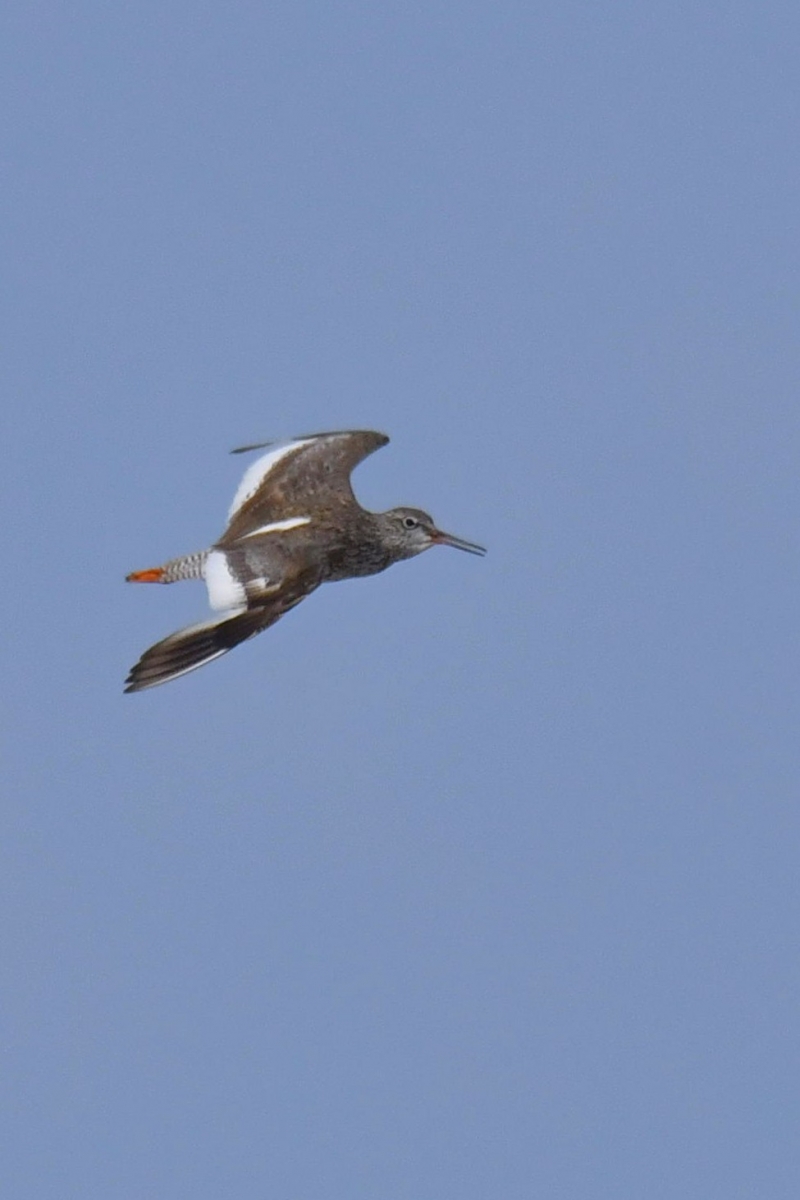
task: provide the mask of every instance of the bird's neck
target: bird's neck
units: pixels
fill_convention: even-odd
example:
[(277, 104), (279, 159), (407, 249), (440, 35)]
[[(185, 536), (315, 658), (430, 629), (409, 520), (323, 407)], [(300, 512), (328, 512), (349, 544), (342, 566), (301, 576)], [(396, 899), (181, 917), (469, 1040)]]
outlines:
[(392, 564), (394, 557), (385, 542), (381, 520), (382, 514), (375, 514), (362, 510), (357, 521), (350, 522), (338, 543), (328, 555), (327, 578), (333, 580), (372, 575), (382, 571)]

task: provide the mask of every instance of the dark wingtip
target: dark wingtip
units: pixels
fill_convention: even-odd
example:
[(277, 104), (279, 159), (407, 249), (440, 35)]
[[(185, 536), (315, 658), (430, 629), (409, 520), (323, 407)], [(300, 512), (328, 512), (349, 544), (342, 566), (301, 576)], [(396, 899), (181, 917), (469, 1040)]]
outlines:
[(232, 455), (245, 453), (268, 447), (277, 444), (276, 439), (270, 440), (259, 443), (249, 444), (234, 448), (229, 451)]
[(311, 440), (319, 438), (330, 437), (352, 434), (361, 434), (368, 433), (378, 439), (378, 448), (387, 445), (390, 440), (389, 436), (379, 431), (355, 430), (339, 430), (297, 435), (291, 438), (281, 439), (273, 439), (259, 443), (247, 444), (230, 450), (230, 454), (241, 454), (278, 445), (284, 443), (288, 444), (295, 441)]
[(123, 690), (123, 694), (130, 694), (142, 690), (142, 686), (137, 677), (138, 673), (137, 670), (138, 664), (130, 670), (125, 680), (125, 684)]

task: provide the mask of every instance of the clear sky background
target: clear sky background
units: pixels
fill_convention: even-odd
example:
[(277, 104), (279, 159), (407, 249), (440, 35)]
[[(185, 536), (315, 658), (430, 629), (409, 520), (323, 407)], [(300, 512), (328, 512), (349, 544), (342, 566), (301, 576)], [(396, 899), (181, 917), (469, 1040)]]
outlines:
[[(2, 400), (3, 608), (0, 1082), (3, 1118), (0, 1189), (9, 1200), (535, 1200), (792, 1198), (800, 1194), (798, 786), (800, 14), (795, 3), (444, 2), (12, 3), (2, 15)], [(423, 506), (447, 529), (490, 547), (486, 560), (440, 549), (374, 578), (326, 587), (259, 639), (185, 679), (143, 695), (122, 696), (125, 672), (150, 642), (206, 614), (203, 587), (130, 588), (124, 573), (206, 545), (218, 535), (244, 463), (226, 450), (247, 441), (347, 426), (381, 429), (393, 442), (357, 470), (356, 490), (367, 507)]]

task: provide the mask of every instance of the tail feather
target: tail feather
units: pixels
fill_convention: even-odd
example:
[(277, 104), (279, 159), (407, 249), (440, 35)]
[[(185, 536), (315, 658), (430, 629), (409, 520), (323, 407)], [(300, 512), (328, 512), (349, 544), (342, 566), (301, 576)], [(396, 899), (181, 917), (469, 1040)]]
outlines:
[(216, 619), (194, 625), (172, 634), (149, 648), (131, 670), (126, 681), (125, 692), (136, 692), (173, 680), (221, 656), (243, 641), (253, 636), (277, 620), (284, 610), (274, 613), (261, 608), (244, 611), (220, 620)]
[(198, 579), (203, 577), (203, 568), (209, 551), (201, 551), (179, 557), (168, 561), (161, 566), (133, 572), (126, 576), (127, 582), (146, 583), (161, 583), (165, 584), (188, 579)]

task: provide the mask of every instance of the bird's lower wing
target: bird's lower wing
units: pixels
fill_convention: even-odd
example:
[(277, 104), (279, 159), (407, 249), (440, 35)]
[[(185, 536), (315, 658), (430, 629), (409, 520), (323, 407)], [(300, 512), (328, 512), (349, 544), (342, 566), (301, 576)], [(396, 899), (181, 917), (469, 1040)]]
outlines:
[(270, 604), (248, 609), (226, 618), (210, 620), (186, 628), (170, 635), (149, 648), (131, 670), (126, 681), (125, 692), (137, 692), (165, 683), (188, 673), (217, 658), (273, 624), (302, 599), (301, 595), (273, 600)]

